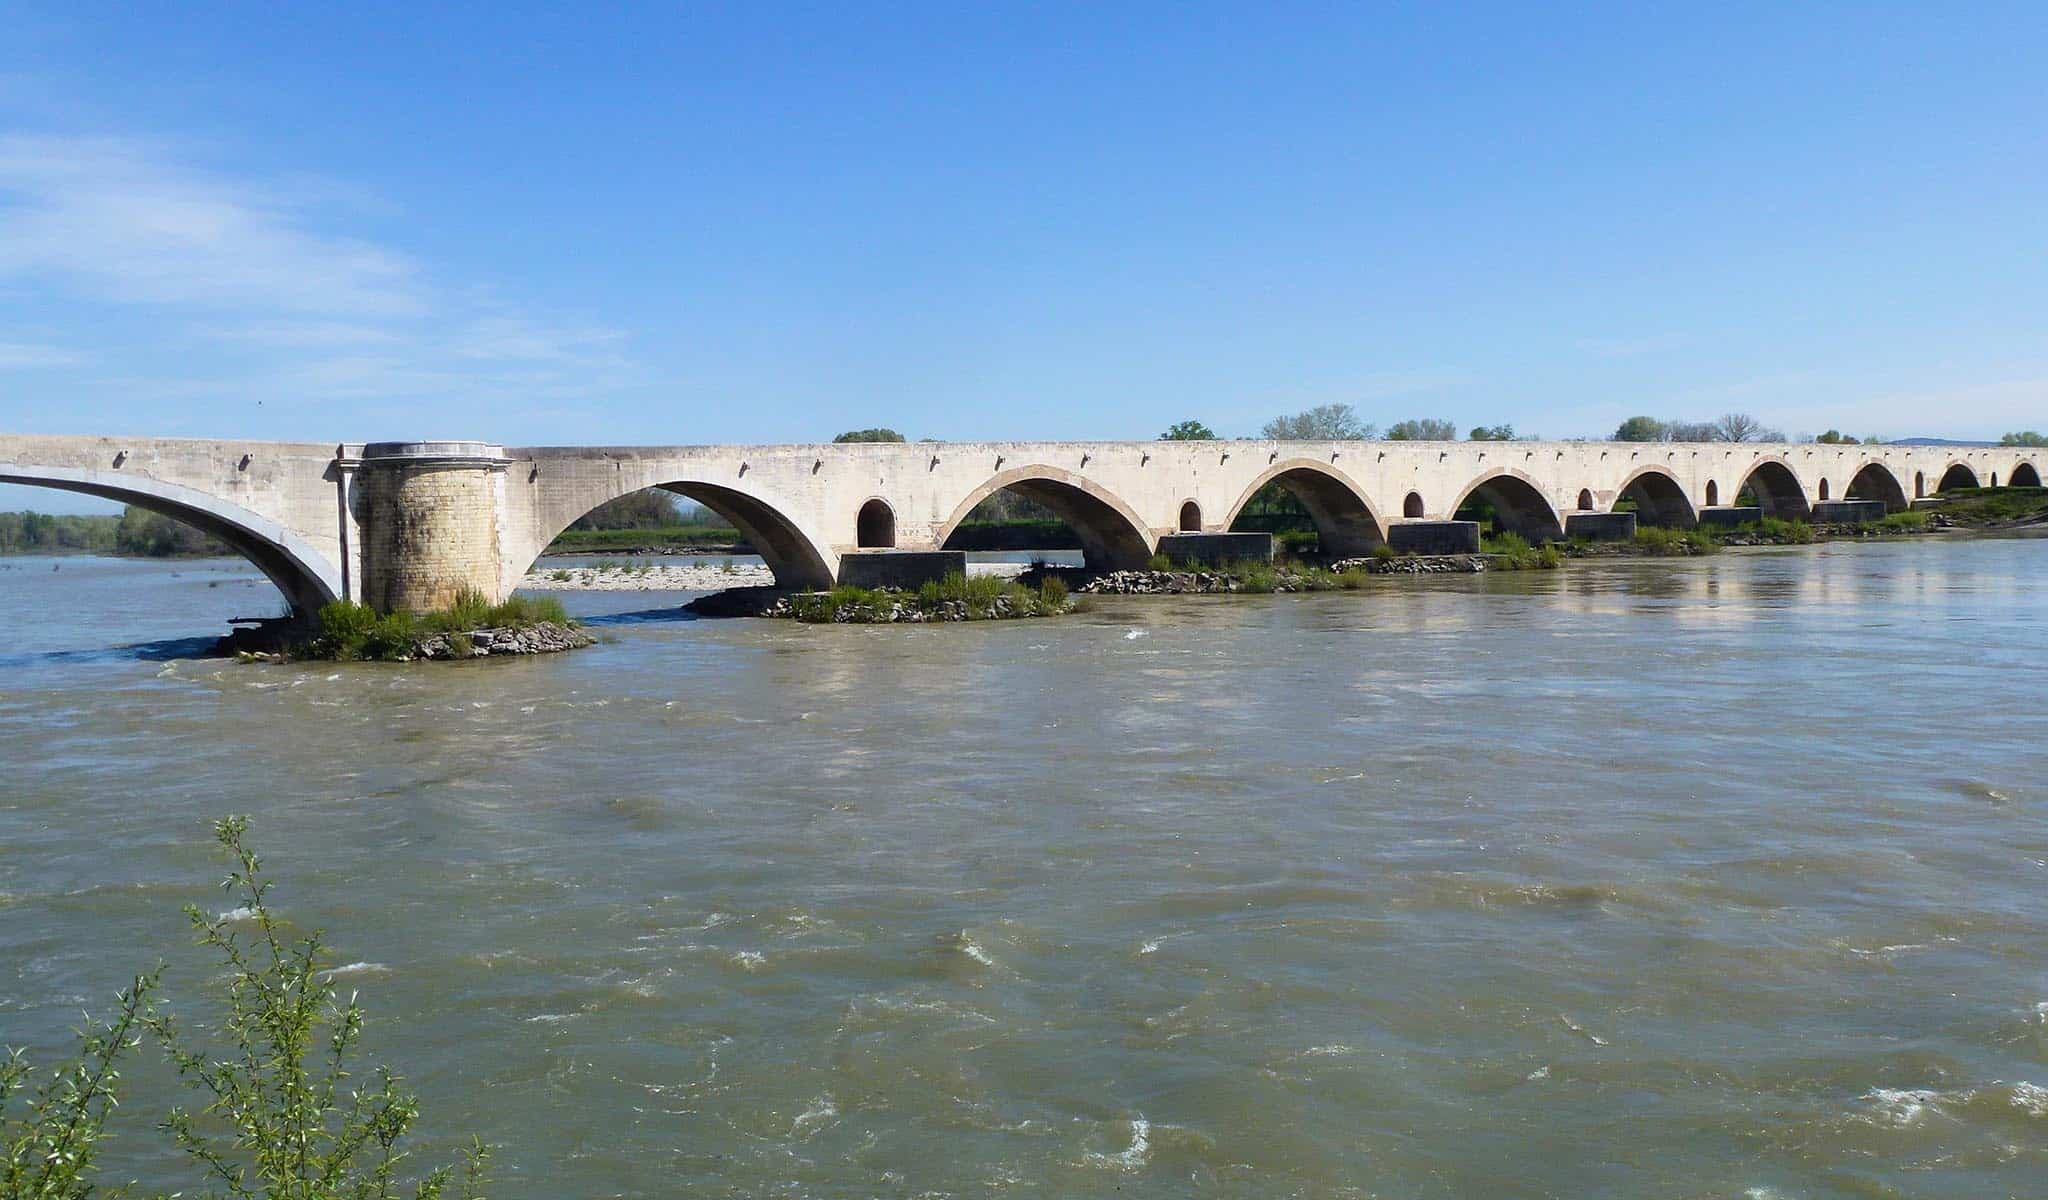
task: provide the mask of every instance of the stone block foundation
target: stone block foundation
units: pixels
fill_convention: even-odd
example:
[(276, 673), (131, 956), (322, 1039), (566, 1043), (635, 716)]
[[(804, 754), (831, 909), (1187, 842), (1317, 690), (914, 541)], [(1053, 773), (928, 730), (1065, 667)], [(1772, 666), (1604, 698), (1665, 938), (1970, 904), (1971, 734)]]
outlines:
[(1568, 539), (1584, 539), (1592, 541), (1633, 541), (1637, 527), (1637, 515), (1633, 512), (1613, 512), (1605, 513), (1576, 512), (1566, 515), (1565, 530)]
[(1478, 522), (1454, 520), (1434, 521), (1412, 520), (1390, 525), (1388, 542), (1397, 552), (1428, 555), (1451, 555), (1479, 553), (1481, 544)]
[(1175, 561), (1211, 564), (1235, 561), (1271, 561), (1274, 556), (1275, 537), (1269, 532), (1234, 532), (1194, 533), (1165, 534), (1159, 538), (1157, 552)]
[(866, 588), (895, 588), (912, 591), (928, 581), (939, 581), (949, 574), (966, 574), (966, 555), (965, 551), (862, 550), (841, 554), (838, 575), (838, 583)]

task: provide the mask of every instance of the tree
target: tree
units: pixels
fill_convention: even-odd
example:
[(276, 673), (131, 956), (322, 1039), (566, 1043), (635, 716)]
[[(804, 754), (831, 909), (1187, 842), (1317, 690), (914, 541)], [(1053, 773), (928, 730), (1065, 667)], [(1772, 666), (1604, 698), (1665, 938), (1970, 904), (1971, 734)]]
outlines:
[(1666, 426), (1666, 439), (1675, 442), (1709, 442), (1721, 440), (1715, 424), (1710, 422), (1668, 422)]
[(1751, 415), (1742, 413), (1727, 413), (1715, 420), (1713, 426), (1718, 440), (1736, 443), (1764, 440), (1760, 435), (1762, 431), (1761, 423)]
[(2022, 447), (2041, 447), (2048, 446), (2048, 436), (2036, 431), (2027, 431), (2009, 432), (2001, 436), (1999, 444), (2003, 446)]
[(571, 523), (571, 529), (605, 530), (661, 528), (683, 524), (673, 494), (653, 487), (607, 502)]
[(1853, 436), (1844, 435), (1837, 430), (1831, 429), (1813, 439), (1817, 444), (1843, 445), (1855, 445), (1860, 444), (1859, 439)]
[(1624, 420), (1617, 429), (1612, 440), (1623, 442), (1653, 442), (1665, 440), (1668, 435), (1668, 427), (1665, 422), (1646, 416), (1635, 416)]
[(1512, 425), (1504, 423), (1499, 425), (1474, 427), (1467, 436), (1469, 441), (1514, 441), (1514, 431)]
[(1216, 440), (1217, 435), (1200, 420), (1183, 420), (1172, 425), (1160, 435), (1159, 440), (1182, 441), (1199, 441)]
[(850, 431), (839, 434), (833, 439), (835, 443), (903, 443), (907, 439), (901, 434), (891, 428), (874, 428)]
[(1274, 440), (1364, 440), (1372, 438), (1376, 432), (1375, 427), (1360, 420), (1350, 404), (1337, 403), (1317, 406), (1300, 413), (1271, 420), (1261, 430), (1261, 437)]
[(1413, 419), (1399, 422), (1389, 427), (1386, 435), (1389, 440), (1446, 441), (1457, 440), (1456, 424), (1448, 420), (1436, 419)]

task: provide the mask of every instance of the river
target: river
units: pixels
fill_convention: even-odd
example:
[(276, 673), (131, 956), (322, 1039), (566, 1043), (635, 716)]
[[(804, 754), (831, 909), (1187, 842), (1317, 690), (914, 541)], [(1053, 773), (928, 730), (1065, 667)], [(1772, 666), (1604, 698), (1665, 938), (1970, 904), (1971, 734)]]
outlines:
[[(0, 559), (0, 1038), (45, 1058), (135, 970), (168, 958), (176, 1007), (197, 1016), (202, 972), (178, 906), (225, 906), (208, 821), (246, 812), (292, 921), (323, 928), (370, 1011), (369, 1044), (423, 1093), (423, 1151), (442, 1158), (471, 1131), (499, 1145), (495, 1196), (2000, 1197), (2048, 1194), (2048, 540), (1963, 537), (1572, 565), (1565, 571), (1380, 581), (1361, 594), (1107, 599), (1069, 620), (869, 629), (675, 618), (676, 594), (565, 593), (607, 640), (571, 656), (416, 667), (236, 664), (190, 657), (227, 617), (275, 611), (274, 592), (240, 563)], [(147, 1127), (175, 1093), (160, 1064), (139, 1059), (108, 1163), (153, 1185), (198, 1184)]]

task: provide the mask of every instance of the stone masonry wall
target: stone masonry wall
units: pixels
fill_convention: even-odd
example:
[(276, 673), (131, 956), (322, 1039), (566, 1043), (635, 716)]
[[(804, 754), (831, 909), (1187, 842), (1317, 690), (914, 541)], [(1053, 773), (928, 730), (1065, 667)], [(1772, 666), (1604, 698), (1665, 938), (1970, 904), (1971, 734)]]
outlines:
[(493, 600), (499, 598), (500, 555), (497, 484), (502, 475), (485, 468), (462, 466), (366, 466), (358, 480), (363, 522), (363, 600), (379, 611), (424, 611), (448, 607), (463, 588), (470, 588)]

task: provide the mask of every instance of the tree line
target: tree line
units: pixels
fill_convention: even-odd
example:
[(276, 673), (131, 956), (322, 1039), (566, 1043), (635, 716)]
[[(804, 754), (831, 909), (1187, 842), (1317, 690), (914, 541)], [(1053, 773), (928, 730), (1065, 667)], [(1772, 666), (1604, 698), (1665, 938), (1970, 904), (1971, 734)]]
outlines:
[(193, 527), (144, 509), (129, 505), (119, 517), (107, 515), (57, 515), (34, 512), (0, 512), (0, 554), (35, 554), (80, 553), (148, 557), (205, 557), (233, 555), (233, 548)]

